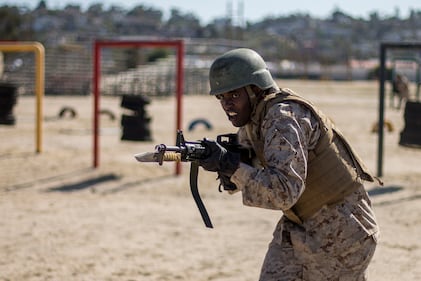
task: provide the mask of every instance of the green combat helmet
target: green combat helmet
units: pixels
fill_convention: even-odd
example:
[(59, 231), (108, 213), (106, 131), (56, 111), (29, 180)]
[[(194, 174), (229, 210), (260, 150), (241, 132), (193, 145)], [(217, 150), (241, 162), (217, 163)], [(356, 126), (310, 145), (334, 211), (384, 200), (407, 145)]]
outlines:
[(255, 85), (263, 90), (273, 87), (274, 88), (278, 88), (271, 75), (266, 64), (261, 56), (256, 52), (250, 49), (244, 48), (239, 48), (227, 52), (219, 57), (212, 63), (209, 74), (210, 88), (210, 95), (217, 95), (250, 85)]

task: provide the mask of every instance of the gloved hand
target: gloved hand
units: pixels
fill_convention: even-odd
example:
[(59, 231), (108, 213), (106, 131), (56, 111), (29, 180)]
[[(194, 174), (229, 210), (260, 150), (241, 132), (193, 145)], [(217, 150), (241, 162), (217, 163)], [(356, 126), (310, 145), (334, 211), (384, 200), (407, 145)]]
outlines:
[(220, 181), (219, 187), (219, 191), (222, 192), (221, 186), (224, 189), (222, 190), (231, 191), (237, 190), (237, 186), (232, 182), (230, 181), (230, 177), (222, 173), (218, 172), (218, 178)]
[(202, 143), (206, 148), (208, 152), (206, 158), (198, 160), (200, 166), (202, 166), (206, 171), (220, 172), (229, 177), (238, 169), (240, 161), (240, 154), (238, 153), (231, 152), (226, 149), (214, 140), (203, 139)]

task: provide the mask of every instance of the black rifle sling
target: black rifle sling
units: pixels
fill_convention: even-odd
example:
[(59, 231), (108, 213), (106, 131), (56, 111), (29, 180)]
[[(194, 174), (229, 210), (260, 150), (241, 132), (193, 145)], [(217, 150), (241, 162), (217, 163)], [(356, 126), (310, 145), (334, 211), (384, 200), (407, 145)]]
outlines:
[(198, 188), (198, 170), (199, 166), (197, 162), (192, 160), (191, 164), (190, 173), (190, 187), (192, 195), (199, 210), (206, 227), (211, 228), (213, 228), (213, 226), (206, 209), (201, 199)]

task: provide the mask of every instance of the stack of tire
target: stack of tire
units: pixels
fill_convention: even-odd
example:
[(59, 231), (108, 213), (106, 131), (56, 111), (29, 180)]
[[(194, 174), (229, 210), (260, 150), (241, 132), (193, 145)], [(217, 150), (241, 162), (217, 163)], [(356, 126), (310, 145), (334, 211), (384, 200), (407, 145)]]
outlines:
[(125, 109), (130, 111), (130, 114), (123, 114), (121, 119), (122, 133), (121, 140), (140, 141), (152, 141), (150, 127), (151, 117), (148, 116), (145, 107), (146, 105), (150, 104), (150, 99), (144, 96), (138, 95), (123, 95), (121, 102), (121, 107)]
[(405, 106), (405, 110), (404, 115), (405, 126), (403, 130), (400, 134), (400, 139), (399, 144), (403, 146), (416, 147), (421, 148), (421, 102), (407, 101)]
[(15, 121), (15, 116), (13, 114), (13, 109), (15, 105), (17, 102), (17, 87), (11, 84), (7, 83), (0, 83), (0, 124), (3, 125), (14, 125), (16, 120)]

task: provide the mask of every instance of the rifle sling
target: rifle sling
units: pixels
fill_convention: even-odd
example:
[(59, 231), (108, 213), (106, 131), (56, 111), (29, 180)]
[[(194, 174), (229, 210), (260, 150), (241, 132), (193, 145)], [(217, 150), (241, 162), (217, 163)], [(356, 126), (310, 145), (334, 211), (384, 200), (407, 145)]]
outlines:
[(201, 199), (198, 188), (198, 170), (199, 166), (197, 162), (192, 160), (191, 164), (190, 173), (190, 187), (192, 195), (202, 217), (204, 224), (209, 228), (213, 228), (213, 226), (206, 209)]

